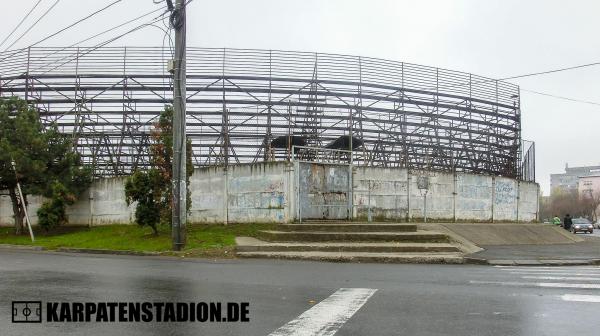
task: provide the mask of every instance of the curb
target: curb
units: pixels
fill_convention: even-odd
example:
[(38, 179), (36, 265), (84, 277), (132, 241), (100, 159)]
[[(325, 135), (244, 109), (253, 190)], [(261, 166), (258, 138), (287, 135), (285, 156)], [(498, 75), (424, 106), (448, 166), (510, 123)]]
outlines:
[(0, 249), (3, 250), (22, 250), (37, 251), (41, 251), (46, 250), (45, 248), (40, 246), (20, 245), (4, 244), (0, 244)]
[(468, 257), (463, 257), (464, 261), (465, 264), (482, 265), (489, 265), (489, 264), (488, 260), (482, 258)]
[(564, 260), (548, 259), (544, 260), (528, 259), (503, 259), (491, 260), (473, 257), (464, 257), (465, 264), (476, 265), (508, 266), (575, 266), (596, 265), (600, 265), (600, 259), (578, 259)]
[(486, 265), (499, 266), (575, 266), (596, 265), (600, 265), (600, 259), (586, 259), (564, 260), (488, 260), (480, 258), (468, 257), (464, 257), (465, 264)]
[(62, 247), (54, 249), (50, 249), (40, 246), (22, 245), (0, 244), (0, 250), (14, 250), (37, 251), (55, 252), (74, 253), (103, 254), (122, 255), (147, 256), (160, 256), (164, 254), (161, 252), (148, 252), (142, 251), (120, 250), (99, 249), (77, 248), (70, 248)]
[(146, 256), (159, 256), (163, 254), (160, 252), (146, 252), (142, 251), (120, 250), (97, 249), (79, 248), (58, 248), (54, 251), (60, 252), (73, 253), (102, 254), (123, 255)]

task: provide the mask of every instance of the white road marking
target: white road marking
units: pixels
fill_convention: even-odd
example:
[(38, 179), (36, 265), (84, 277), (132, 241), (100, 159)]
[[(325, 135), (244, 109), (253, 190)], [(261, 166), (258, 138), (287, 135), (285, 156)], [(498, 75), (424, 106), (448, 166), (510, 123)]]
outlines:
[[(582, 289), (600, 289), (600, 267), (581, 267), (577, 266), (563, 267), (554, 267), (550, 266), (546, 267), (525, 267), (503, 266), (496, 266), (496, 268), (507, 273), (524, 280), (535, 280), (531, 282), (507, 281), (509, 282), (493, 281), (469, 281), (473, 284), (484, 284), (502, 286), (536, 287), (547, 288)], [(600, 295), (563, 294), (559, 297), (564, 301), (585, 302), (592, 303), (600, 303)], [(576, 283), (578, 282), (593, 282), (591, 283)], [(554, 282), (540, 282), (545, 280)]]
[(530, 272), (510, 272), (510, 274), (517, 275), (540, 275), (565, 276), (600, 276), (600, 274), (598, 273), (593, 273), (585, 272), (581, 273), (581, 272), (576, 273), (570, 272), (560, 272), (550, 273)]
[(358, 288), (341, 288), (328, 298), (320, 302), (293, 320), (289, 322), (272, 333), (268, 336), (330, 336), (335, 334), (366, 302), (378, 289)]
[(600, 296), (596, 295), (580, 295), (570, 294), (566, 294), (561, 296), (562, 300), (566, 301), (585, 302), (591, 302), (600, 303)]
[(523, 276), (520, 278), (527, 279), (548, 280), (554, 280), (573, 281), (600, 281), (600, 277), (576, 277), (548, 276)]
[(476, 281), (468, 281), (472, 284), (484, 284), (504, 286), (521, 286), (525, 287), (530, 286), (548, 288), (564, 288), (587, 289), (600, 289), (600, 284), (590, 284), (568, 283), (561, 283), (531, 282), (509, 282), (487, 281)]
[(502, 271), (509, 272), (548, 272), (552, 273), (557, 272), (581, 272), (600, 273), (600, 268), (585, 268), (587, 269), (579, 268), (570, 268), (572, 269), (564, 268), (548, 269), (528, 268), (517, 268), (513, 269), (501, 269)]
[(571, 270), (575, 269), (578, 270), (587, 269), (592, 270), (596, 270), (600, 271), (600, 267), (588, 266), (565, 266), (567, 267), (559, 266), (500, 266), (496, 265), (495, 268), (497, 268), (505, 270), (512, 270), (535, 269), (540, 269), (563, 270)]

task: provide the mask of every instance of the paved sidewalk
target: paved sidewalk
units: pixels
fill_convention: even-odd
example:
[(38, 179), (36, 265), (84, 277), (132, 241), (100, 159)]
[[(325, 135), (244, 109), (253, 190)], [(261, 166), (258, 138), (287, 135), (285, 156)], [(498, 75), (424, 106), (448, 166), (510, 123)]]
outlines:
[(474, 253), (465, 256), (475, 262), (487, 263), (497, 265), (563, 265), (586, 264), (600, 264), (600, 238), (591, 236), (577, 235), (584, 238), (584, 241), (571, 244), (529, 245), (493, 245), (481, 246), (485, 250)]

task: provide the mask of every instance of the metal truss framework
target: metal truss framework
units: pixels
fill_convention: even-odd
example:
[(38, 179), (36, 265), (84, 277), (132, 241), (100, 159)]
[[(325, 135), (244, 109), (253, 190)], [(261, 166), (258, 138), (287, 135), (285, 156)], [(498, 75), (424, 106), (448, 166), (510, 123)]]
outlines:
[[(354, 164), (361, 165), (471, 172), (535, 180), (533, 155), (521, 140), (519, 88), (513, 84), (460, 72), (400, 62), (363, 57), (289, 51), (203, 48), (187, 48), (187, 134), (192, 141), (194, 166), (204, 166), (292, 159), (290, 148), (273, 148), (272, 140), (279, 137), (304, 137), (308, 146), (324, 146), (343, 136), (360, 139), (362, 146), (354, 150)], [(170, 49), (160, 48), (107, 47), (96, 49), (74, 48), (30, 48), (0, 53), (0, 96), (19, 95), (38, 107), (44, 123), (56, 123), (61, 131), (72, 136), (85, 162), (93, 165), (97, 176), (123, 175), (148, 164), (148, 146), (151, 142), (150, 132), (165, 104), (172, 103), (172, 83), (166, 65), (171, 56)]]

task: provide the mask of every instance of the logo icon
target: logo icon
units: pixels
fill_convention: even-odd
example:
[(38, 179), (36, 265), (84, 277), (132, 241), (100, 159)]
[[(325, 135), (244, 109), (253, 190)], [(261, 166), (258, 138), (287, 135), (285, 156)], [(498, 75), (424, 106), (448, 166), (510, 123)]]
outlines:
[(42, 301), (12, 301), (12, 323), (42, 323)]

